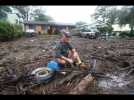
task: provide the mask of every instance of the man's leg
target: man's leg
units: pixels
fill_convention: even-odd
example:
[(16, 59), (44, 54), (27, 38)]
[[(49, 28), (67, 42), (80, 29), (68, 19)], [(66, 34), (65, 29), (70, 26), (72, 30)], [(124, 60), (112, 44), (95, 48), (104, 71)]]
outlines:
[(71, 53), (73, 52), (69, 52), (69, 56), (72, 60), (73, 58), (73, 60), (76, 64), (77, 65), (82, 69), (84, 68), (84, 69), (88, 67), (83, 63), (82, 62), (80, 58), (78, 53), (77, 52)]
[(75, 64), (79, 64), (78, 65), (82, 63), (82, 62), (77, 52), (76, 51), (73, 55), (73, 60), (77, 63)]
[[(63, 67), (63, 66), (66, 66), (66, 64), (71, 64), (71, 67), (73, 67), (73, 60), (72, 59), (66, 58), (66, 59), (59, 58), (57, 60), (59, 64), (59, 66), (62, 66)], [(67, 59), (67, 60), (66, 60)], [(67, 65), (68, 66), (68, 65)], [(70, 65), (69, 66), (70, 66)]]
[(68, 58), (72, 59), (73, 61), (79, 64), (81, 63), (81, 60), (77, 52), (71, 53), (73, 52), (69, 51)]

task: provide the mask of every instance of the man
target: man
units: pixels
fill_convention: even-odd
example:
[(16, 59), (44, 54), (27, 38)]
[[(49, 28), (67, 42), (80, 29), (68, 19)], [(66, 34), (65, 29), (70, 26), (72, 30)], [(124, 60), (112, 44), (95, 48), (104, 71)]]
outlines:
[(73, 47), (70, 43), (70, 40), (71, 36), (69, 32), (63, 32), (63, 35), (59, 43), (59, 44), (56, 49), (56, 58), (59, 64), (64, 66), (64, 65), (68, 63), (73, 64), (75, 63), (77, 65), (81, 68), (86, 68), (86, 65), (83, 63), (82, 62), (77, 52), (76, 51), (75, 47), (74, 49)]

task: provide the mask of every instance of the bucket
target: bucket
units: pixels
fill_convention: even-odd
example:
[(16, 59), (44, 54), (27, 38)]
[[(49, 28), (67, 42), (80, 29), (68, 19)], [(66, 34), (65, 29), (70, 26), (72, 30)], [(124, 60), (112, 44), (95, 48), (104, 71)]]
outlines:
[(53, 60), (54, 61), (49, 61), (47, 65), (47, 67), (53, 71), (59, 71), (60, 67), (58, 63), (59, 62), (57, 62)]

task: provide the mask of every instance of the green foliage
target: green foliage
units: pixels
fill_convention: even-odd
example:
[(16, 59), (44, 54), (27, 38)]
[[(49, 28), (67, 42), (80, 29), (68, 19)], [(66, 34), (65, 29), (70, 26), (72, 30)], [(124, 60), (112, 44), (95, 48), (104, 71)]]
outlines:
[(134, 6), (127, 6), (123, 7), (121, 10), (117, 11), (119, 12), (118, 17), (118, 22), (120, 25), (121, 26), (129, 24), (130, 29), (131, 27), (130, 33), (133, 34), (134, 20)]
[(112, 36), (116, 36), (116, 32), (112, 32), (111, 36), (112, 34)]
[(128, 37), (134, 37), (134, 33), (126, 31), (127, 32), (121, 32), (119, 36), (123, 38)]
[(35, 21), (46, 21), (47, 22), (52, 20), (52, 18), (51, 17), (46, 15), (42, 9), (35, 9), (32, 14), (34, 18)]
[(118, 15), (116, 7), (110, 6), (100, 6), (96, 8), (95, 12), (92, 16), (95, 20), (97, 24), (97, 28), (100, 33), (103, 34), (109, 33), (109, 35), (112, 35), (112, 29), (113, 31), (112, 25), (116, 22), (117, 18), (117, 14)]
[[(133, 31), (134, 25), (134, 6), (125, 6), (120, 9), (116, 9), (116, 7), (108, 6), (101, 6), (97, 7), (97, 8), (93, 16), (96, 21), (100, 26), (107, 25), (111, 25), (115, 23), (121, 25), (119, 26), (124, 26), (128, 24), (131, 30), (129, 31), (131, 32), (121, 32), (120, 36), (123, 37), (132, 37), (134, 34), (134, 29)], [(111, 29), (108, 29), (106, 27), (102, 27), (98, 29), (101, 31), (99, 32), (106, 32), (104, 31), (109, 30), (109, 33)], [(107, 27), (109, 28), (109, 26)]]
[(56, 35), (61, 34), (57, 32), (56, 32), (52, 33)]
[(57, 35), (61, 34), (61, 33), (59, 29), (55, 29), (52, 34)]
[(105, 26), (96, 28), (98, 29), (100, 33), (108, 33), (106, 32), (111, 33), (113, 29), (111, 25), (109, 25)]
[(101, 25), (102, 24), (111, 24), (112, 25), (115, 21), (117, 17), (118, 14), (116, 8), (112, 6), (100, 6), (96, 8), (95, 12), (92, 16), (96, 21), (97, 23)]
[(15, 14), (20, 18), (18, 19), (23, 19), (23, 21), (27, 21), (31, 20), (38, 21), (47, 21), (45, 22), (53, 20), (50, 16), (46, 15), (44, 10), (40, 9), (35, 6), (34, 8), (30, 6), (14, 6), (12, 7), (18, 11), (19, 12)]
[(0, 41), (5, 41), (12, 40), (16, 38), (21, 37), (23, 34), (21, 26), (17, 25), (14, 25), (7, 22), (0, 21)]
[(87, 23), (80, 21), (75, 24), (76, 26), (77, 31), (78, 30), (85, 29), (88, 27), (86, 25)]
[(13, 26), (14, 30), (14, 34), (13, 32), (14, 36), (14, 38), (18, 38), (24, 35), (25, 34), (21, 31), (23, 31), (21, 26), (19, 25), (14, 24)]
[(18, 12), (16, 15), (20, 18), (22, 18), (24, 20), (28, 21), (28, 20), (30, 16), (30, 6), (13, 6), (13, 8), (15, 8)]

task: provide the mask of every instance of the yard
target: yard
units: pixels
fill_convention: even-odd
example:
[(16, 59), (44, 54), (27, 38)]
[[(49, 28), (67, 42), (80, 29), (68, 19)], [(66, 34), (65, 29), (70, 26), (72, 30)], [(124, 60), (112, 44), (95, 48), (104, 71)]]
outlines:
[[(71, 80), (68, 81), (63, 84), (58, 84), (60, 81), (64, 79), (64, 75), (57, 75), (53, 81), (47, 84), (43, 84), (35, 86), (31, 85), (30, 81), (27, 80), (25, 76), (38, 67), (44, 66), (45, 67), (48, 61), (49, 61), (54, 58), (52, 56), (53, 52), (51, 48), (53, 43), (59, 39), (59, 36), (53, 35), (40, 35), (40, 36), (29, 38), (22, 37), (22, 38), (14, 41), (6, 42), (1, 42), (0, 45), (0, 94), (12, 94), (10, 95), (17, 94), (68, 94), (71, 90), (73, 88), (86, 76), (84, 73), (79, 75)], [(130, 39), (125, 39), (103, 40), (92, 40), (84, 38), (80, 38), (75, 36), (73, 37), (72, 38), (72, 43), (76, 48), (80, 55), (82, 60), (88, 65), (89, 64), (91, 60), (91, 56), (95, 57), (96, 61), (96, 67), (95, 71), (99, 73), (105, 73), (106, 76), (111, 78), (110, 79), (99, 77), (95, 77), (95, 80), (90, 83), (87, 87), (82, 94), (134, 94), (133, 88), (134, 88), (133, 82), (134, 52), (134, 40)]]

